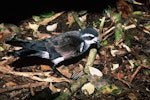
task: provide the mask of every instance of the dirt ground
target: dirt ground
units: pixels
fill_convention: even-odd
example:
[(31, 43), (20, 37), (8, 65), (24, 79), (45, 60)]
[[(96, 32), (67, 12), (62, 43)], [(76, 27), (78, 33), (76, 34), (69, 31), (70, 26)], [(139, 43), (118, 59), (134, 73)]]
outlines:
[[(142, 5), (133, 3), (125, 2), (123, 0), (119, 0), (115, 8), (108, 7), (105, 11), (101, 12), (89, 12), (85, 10), (81, 11), (66, 11), (56, 12), (52, 11), (48, 13), (44, 14), (34, 15), (30, 18), (19, 21), (20, 22), (16, 24), (10, 23), (1, 23), (0, 26), (0, 100), (51, 100), (58, 99), (62, 94), (62, 96), (69, 91), (69, 95), (66, 96), (68, 100), (111, 100), (150, 100), (150, 10), (149, 12), (150, 2), (148, 2)], [(78, 80), (84, 75), (84, 69), (87, 62), (89, 52), (82, 57), (78, 60), (72, 61), (71, 58), (68, 62), (61, 65), (58, 68), (63, 74), (69, 77), (78, 78), (77, 80), (69, 80), (63, 77), (58, 75), (57, 73), (53, 73), (52, 66), (48, 65), (46, 60), (34, 58), (21, 59), (12, 57), (6, 54), (11, 51), (20, 49), (19, 47), (15, 47), (5, 43), (6, 40), (10, 40), (15, 36), (16, 39), (21, 39), (28, 40), (49, 38), (53, 36), (53, 35), (62, 34), (67, 31), (78, 30), (82, 28), (83, 26), (88, 27), (92, 27), (98, 30), (100, 33), (100, 37), (101, 45), (97, 50), (96, 56), (93, 63), (94, 70), (89, 73), (102, 73), (102, 76), (100, 78), (96, 76), (89, 75), (84, 82)], [(101, 33), (100, 31), (101, 27), (100, 26), (104, 17), (105, 17), (104, 24)], [(84, 92), (83, 90), (83, 86), (87, 85), (87, 83), (93, 84), (86, 87)], [(80, 21), (75, 20), (76, 15)], [(74, 83), (76, 88), (72, 90)], [(81, 21), (82, 26), (78, 25)], [(122, 24), (123, 28), (118, 26)]]

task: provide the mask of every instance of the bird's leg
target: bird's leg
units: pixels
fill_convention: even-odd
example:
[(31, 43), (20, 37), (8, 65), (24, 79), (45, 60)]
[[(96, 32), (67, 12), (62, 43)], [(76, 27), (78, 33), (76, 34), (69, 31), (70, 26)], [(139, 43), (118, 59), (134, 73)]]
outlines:
[(64, 75), (58, 70), (57, 69), (55, 64), (52, 68), (54, 73), (58, 73), (57, 74), (64, 77), (68, 79), (72, 79)]

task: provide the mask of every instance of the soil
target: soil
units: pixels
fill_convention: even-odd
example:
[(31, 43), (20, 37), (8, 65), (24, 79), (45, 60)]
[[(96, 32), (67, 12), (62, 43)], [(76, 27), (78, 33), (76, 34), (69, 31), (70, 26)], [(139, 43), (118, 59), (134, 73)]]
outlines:
[[(116, 43), (116, 34), (114, 29), (109, 32), (101, 38), (101, 44), (100, 48), (98, 48), (96, 57), (94, 61), (93, 67), (97, 69), (103, 73), (103, 78), (98, 79), (94, 76), (89, 76), (88, 81), (92, 83), (95, 87), (93, 94), (86, 95), (82, 90), (82, 86), (73, 93), (69, 98), (71, 100), (85, 100), (83, 99), (92, 100), (150, 100), (150, 27), (149, 29), (150, 21), (150, 14), (149, 12), (150, 2), (143, 5), (139, 5), (127, 2), (124, 4), (123, 0), (120, 0), (122, 5), (127, 9), (125, 10), (119, 9), (120, 6), (116, 5), (111, 8), (112, 14), (122, 12), (121, 20), (117, 23), (113, 22), (111, 18), (114, 17), (108, 17), (108, 13), (100, 11), (100, 12), (83, 11), (85, 13), (81, 14), (82, 11), (75, 11), (73, 12), (77, 12), (79, 18), (86, 16), (85, 22), (83, 22), (86, 27), (93, 27), (98, 30), (100, 27), (101, 20), (104, 16), (106, 17), (104, 26), (101, 34), (105, 34), (107, 30), (115, 26), (116, 28), (119, 22), (120, 24), (128, 26), (136, 23), (136, 27), (131, 28), (123, 31), (123, 35), (122, 40)], [(52, 17), (46, 17), (42, 18), (40, 13), (36, 15), (43, 20), (37, 21), (32, 17), (36, 14), (31, 17), (24, 19), (20, 19), (19, 22), (13, 23), (6, 22), (8, 23), (2, 22), (0, 25), (0, 65), (0, 100), (42, 100), (53, 100), (63, 94), (66, 89), (72, 90), (69, 88), (78, 81), (76, 80), (69, 82), (61, 76), (56, 73), (53, 73), (52, 66), (46, 64), (49, 62), (40, 58), (33, 58), (21, 59), (8, 56), (7, 53), (11, 51), (19, 49), (18, 47), (14, 47), (9, 45), (4, 42), (7, 40), (9, 40), (16, 36), (15, 38), (23, 39), (28, 40), (41, 39), (48, 38), (54, 35), (61, 34), (68, 31), (77, 30), (81, 29), (78, 23), (74, 19), (72, 15), (68, 16), (70, 14), (72, 14), (71, 11), (65, 11), (57, 17), (50, 21), (44, 23), (43, 25), (38, 23), (44, 20), (48, 20)], [(65, 63), (59, 66), (58, 69), (65, 75), (70, 77), (79, 78), (84, 74), (83, 70), (87, 60), (89, 51), (83, 58), (72, 60), (72, 59)], [(42, 79), (48, 76), (44, 75), (39, 75), (46, 72), (50, 72), (51, 79), (53, 79), (51, 82), (43, 80), (39, 82), (39, 78)], [(48, 31), (46, 26), (58, 23), (56, 29), (53, 29), (53, 31)], [(142, 14), (133, 16), (130, 16), (130, 13), (135, 11), (141, 11)], [(101, 92), (99, 92), (100, 88), (104, 87), (104, 86), (109, 84), (111, 88), (105, 89)], [(60, 13), (60, 11), (52, 11), (53, 15)], [(137, 21), (132, 21), (133, 18)], [(105, 85), (100, 84), (105, 82)], [(34, 73), (41, 73), (39, 74), (33, 74)], [(36, 29), (36, 25), (39, 27)], [(30, 72), (32, 75), (29, 75)], [(132, 11), (129, 10), (132, 9)]]

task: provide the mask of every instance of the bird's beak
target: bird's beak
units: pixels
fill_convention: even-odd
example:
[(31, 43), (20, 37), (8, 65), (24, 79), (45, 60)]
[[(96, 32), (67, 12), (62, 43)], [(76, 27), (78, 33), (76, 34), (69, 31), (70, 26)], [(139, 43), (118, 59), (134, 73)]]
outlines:
[(97, 44), (98, 49), (101, 45), (100, 40), (99, 40), (96, 42)]

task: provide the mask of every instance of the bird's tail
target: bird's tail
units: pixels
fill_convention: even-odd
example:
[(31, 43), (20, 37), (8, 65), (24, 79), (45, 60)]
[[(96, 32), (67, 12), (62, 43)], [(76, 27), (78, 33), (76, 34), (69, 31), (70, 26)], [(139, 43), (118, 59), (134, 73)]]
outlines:
[(29, 44), (27, 41), (19, 39), (20, 40), (16, 40), (12, 39), (13, 40), (8, 40), (4, 42), (7, 44), (9, 44), (15, 46), (23, 47), (27, 47)]
[(24, 57), (35, 56), (43, 58), (49, 57), (49, 54), (45, 51), (41, 51), (46, 49), (45, 48), (44, 46), (44, 49), (41, 49), (41, 47), (42, 47), (44, 43), (43, 42), (41, 43), (37, 43), (37, 41), (31, 40), (32, 41), (27, 40), (29, 41), (25, 40), (17, 39), (18, 40), (14, 39), (13, 39), (8, 41), (7, 41), (4, 43), (9, 44), (15, 46), (24, 47), (22, 49), (13, 51), (14, 52), (8, 52), (7, 55), (16, 57), (20, 56), (18, 57)]
[(23, 47), (23, 49), (17, 50), (12, 52), (8, 52), (7, 55), (12, 56), (16, 56), (14, 57), (21, 56), (25, 56), (33, 53), (34, 52), (36, 51), (30, 50), (30, 52), (28, 48), (32, 47), (31, 46), (31, 42), (24, 40), (20, 39), (16, 39), (15, 36), (13, 39), (5, 41), (6, 44), (9, 44), (13, 46)]

